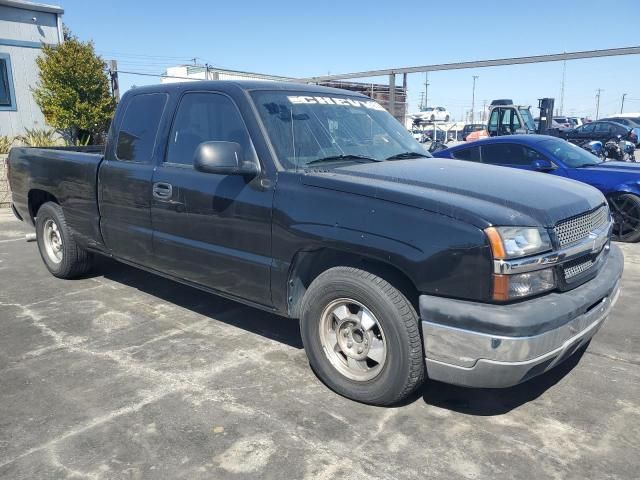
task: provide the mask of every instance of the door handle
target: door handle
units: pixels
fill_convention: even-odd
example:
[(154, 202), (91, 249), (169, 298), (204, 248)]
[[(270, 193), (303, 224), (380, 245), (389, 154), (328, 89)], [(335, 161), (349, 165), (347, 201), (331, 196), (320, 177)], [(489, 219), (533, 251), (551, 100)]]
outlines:
[(165, 200), (170, 199), (172, 195), (172, 185), (167, 183), (162, 182), (158, 182), (153, 184), (153, 196), (158, 199)]

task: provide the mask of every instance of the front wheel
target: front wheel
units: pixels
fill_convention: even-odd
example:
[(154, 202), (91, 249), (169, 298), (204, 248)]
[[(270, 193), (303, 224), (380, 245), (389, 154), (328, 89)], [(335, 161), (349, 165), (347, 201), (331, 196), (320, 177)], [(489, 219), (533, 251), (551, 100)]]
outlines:
[(357, 401), (377, 405), (392, 405), (407, 397), (421, 384), (424, 377), (424, 356), (419, 330), (418, 317), (412, 305), (402, 293), (380, 277), (359, 269), (347, 267), (335, 267), (324, 272), (312, 282), (303, 300), (301, 320), (301, 334), (310, 365), (322, 381), (337, 393)]
[(613, 232), (613, 238), (618, 241), (631, 243), (640, 241), (640, 199), (637, 195), (626, 193), (613, 196), (608, 199), (614, 221)]

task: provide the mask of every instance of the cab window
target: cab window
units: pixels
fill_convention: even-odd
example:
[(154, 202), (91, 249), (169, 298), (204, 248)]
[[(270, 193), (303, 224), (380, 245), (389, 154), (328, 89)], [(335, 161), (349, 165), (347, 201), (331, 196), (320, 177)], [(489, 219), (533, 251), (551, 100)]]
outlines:
[(116, 146), (116, 160), (150, 164), (157, 135), (158, 128), (167, 99), (167, 95), (163, 93), (155, 93), (151, 94), (142, 94), (134, 96), (127, 106), (119, 130)]
[(203, 92), (193, 92), (184, 94), (179, 104), (170, 135), (165, 162), (171, 164), (192, 165), (195, 151), (199, 144), (208, 141), (221, 141), (234, 142), (240, 145), (247, 156), (255, 155), (246, 126), (236, 106), (231, 99), (222, 94)]

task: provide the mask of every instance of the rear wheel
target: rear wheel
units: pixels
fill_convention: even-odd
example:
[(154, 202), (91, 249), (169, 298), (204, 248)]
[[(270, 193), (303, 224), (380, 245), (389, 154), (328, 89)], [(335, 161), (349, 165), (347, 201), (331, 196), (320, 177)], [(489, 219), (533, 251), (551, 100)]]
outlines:
[(403, 294), (380, 277), (359, 269), (347, 267), (336, 267), (328, 270), (317, 277), (309, 287), (303, 301), (301, 320), (301, 334), (310, 365), (323, 382), (338, 393), (354, 400), (376, 405), (390, 405), (400, 401), (412, 393), (422, 382), (424, 375), (424, 356), (419, 330), (418, 317), (413, 307)]
[(624, 193), (613, 196), (608, 199), (614, 221), (613, 234), (613, 239), (624, 242), (636, 242), (640, 240), (640, 197), (633, 194)]
[(66, 223), (62, 209), (57, 203), (47, 202), (38, 209), (36, 220), (36, 230), (37, 242), (40, 254), (48, 270), (56, 277), (68, 279), (77, 277), (87, 272), (91, 266), (91, 254), (77, 244), (70, 229)]

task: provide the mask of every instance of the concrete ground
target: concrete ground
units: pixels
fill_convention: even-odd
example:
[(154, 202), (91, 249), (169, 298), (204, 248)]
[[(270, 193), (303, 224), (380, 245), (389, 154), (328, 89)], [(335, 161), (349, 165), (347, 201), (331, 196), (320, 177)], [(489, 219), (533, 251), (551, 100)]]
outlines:
[(302, 349), (297, 323), (249, 308), (110, 261), (102, 260), (92, 277), (74, 281), (57, 280), (46, 271), (34, 244), (22, 240), (28, 228), (0, 209), (0, 479), (211, 479), (215, 478), (312, 479), (514, 478), (637, 479), (640, 471), (640, 325), (637, 303), (640, 293), (640, 245), (623, 245), (627, 259), (621, 298), (611, 316), (585, 354), (526, 384), (500, 391), (462, 389), (430, 381), (410, 403), (396, 408), (377, 408), (355, 403), (330, 392), (311, 372)]

